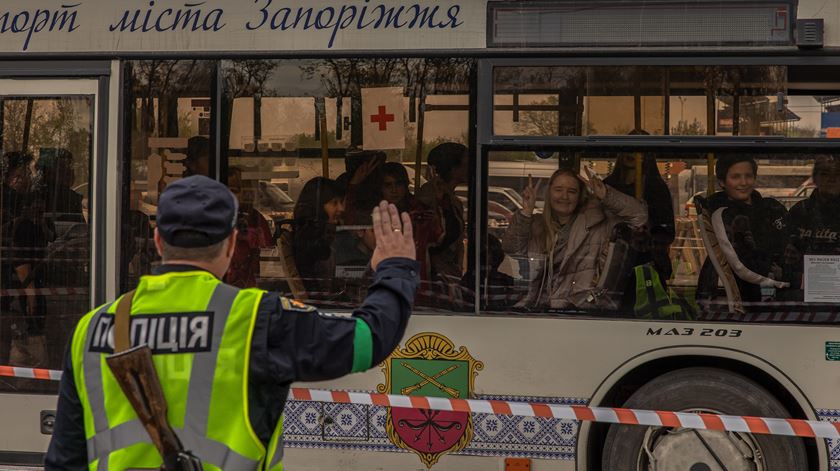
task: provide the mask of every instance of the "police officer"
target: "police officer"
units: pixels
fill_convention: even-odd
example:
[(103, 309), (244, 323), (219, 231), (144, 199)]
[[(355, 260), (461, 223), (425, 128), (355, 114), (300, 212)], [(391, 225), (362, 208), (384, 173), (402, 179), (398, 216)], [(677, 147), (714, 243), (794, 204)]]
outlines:
[[(164, 262), (152, 275), (142, 277), (131, 304), (131, 344), (149, 344), (169, 408), (168, 419), (184, 445), (203, 461), (205, 469), (244, 470), (281, 469), (282, 447), (282, 412), (291, 382), (326, 380), (365, 370), (383, 361), (402, 339), (419, 280), (410, 217), (383, 201), (373, 212), (376, 247), (370, 263), (376, 272), (367, 297), (350, 317), (328, 315), (302, 303), (256, 289), (238, 289), (220, 282), (229, 265), (236, 245), (237, 200), (224, 185), (203, 176), (192, 176), (170, 184), (160, 197), (154, 243)], [(102, 358), (113, 351), (113, 321), (117, 303), (109, 303), (87, 314), (78, 324), (69, 347), (61, 384), (54, 433), (45, 460), (45, 470), (159, 468), (161, 459)]]

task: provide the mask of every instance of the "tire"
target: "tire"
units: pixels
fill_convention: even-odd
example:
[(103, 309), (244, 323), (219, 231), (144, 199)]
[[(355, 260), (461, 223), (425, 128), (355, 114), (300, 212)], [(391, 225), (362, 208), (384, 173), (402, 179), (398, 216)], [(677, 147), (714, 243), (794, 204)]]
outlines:
[[(653, 469), (643, 446), (647, 442), (649, 450), (655, 452), (658, 444), (662, 462), (671, 462), (671, 466), (657, 462), (657, 468), (693, 470), (718, 469), (709, 450), (709, 443), (714, 444), (728, 469), (742, 469), (737, 463), (737, 458), (730, 463), (725, 459), (734, 455), (725, 453), (730, 443), (748, 443), (753, 455), (763, 457), (763, 471), (796, 471), (809, 469), (803, 439), (795, 437), (742, 434), (724, 435), (720, 432), (701, 432), (707, 439), (692, 431), (629, 425), (613, 425), (609, 428), (602, 455), (602, 469), (612, 471), (635, 471)], [(716, 368), (697, 367), (673, 371), (662, 375), (644, 385), (627, 400), (623, 407), (646, 410), (683, 411), (713, 411), (723, 414), (783, 418), (789, 418), (790, 414), (778, 400), (755, 382), (741, 375)], [(707, 457), (696, 460), (701, 454)]]

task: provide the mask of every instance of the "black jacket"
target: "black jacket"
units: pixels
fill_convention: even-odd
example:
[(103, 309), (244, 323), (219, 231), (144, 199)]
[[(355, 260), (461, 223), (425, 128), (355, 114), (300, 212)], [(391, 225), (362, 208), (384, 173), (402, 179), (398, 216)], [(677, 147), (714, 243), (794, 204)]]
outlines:
[[(675, 240), (675, 221), (672, 197), (667, 185), (660, 179), (646, 179), (642, 196), (648, 208), (648, 224), (652, 236), (662, 239), (663, 243), (670, 244)], [(635, 196), (635, 184), (627, 184), (619, 180), (615, 173), (603, 179), (605, 183), (625, 194), (631, 196)]]
[[(647, 232), (640, 235), (651, 239), (641, 244), (637, 243), (633, 246), (638, 250), (640, 245), (647, 245), (648, 249), (641, 251), (634, 263), (642, 264), (651, 262), (659, 274), (661, 279), (667, 281), (672, 276), (672, 267), (670, 257), (670, 247), (676, 236), (675, 221), (672, 197), (667, 185), (661, 178), (646, 178), (643, 190), (643, 197), (648, 209), (648, 215)], [(617, 173), (611, 173), (603, 182), (629, 196), (635, 196), (635, 184), (625, 184)], [(626, 292), (630, 296), (632, 289)]]
[[(710, 215), (720, 208), (725, 208), (722, 217), (731, 243), (742, 263), (754, 272), (767, 277), (774, 264), (782, 266), (784, 250), (788, 239), (788, 213), (785, 207), (775, 199), (762, 197), (759, 192), (754, 190), (750, 204), (729, 199), (724, 192), (718, 192), (706, 200)], [(717, 275), (708, 256), (701, 270), (698, 282), (698, 298), (707, 298), (714, 297), (717, 284)], [(743, 302), (757, 302), (761, 300), (761, 290), (759, 286), (748, 283), (736, 277)]]
[(307, 291), (311, 293), (319, 293), (323, 296), (332, 290), (333, 273), (332, 268), (334, 264), (332, 260), (333, 253), (332, 248), (336, 233), (335, 226), (324, 221), (304, 219), (295, 220), (293, 227), (293, 249), (296, 266), (299, 275)]
[[(362, 318), (370, 328), (372, 336), (372, 366), (381, 363), (401, 341), (409, 318), (415, 292), (419, 283), (417, 261), (393, 257), (380, 263), (367, 297), (359, 308), (353, 311), (352, 317), (322, 315), (313, 309), (284, 309), (277, 293), (265, 293), (260, 304), (254, 329), (250, 356), (248, 394), (250, 420), (258, 437), (267, 445), (282, 413), (291, 383), (297, 381), (314, 381), (338, 378), (350, 373), (353, 364), (354, 348), (355, 318)], [(60, 388), (57, 414), (54, 431), (45, 460), (45, 470), (88, 470), (82, 405), (79, 398), (72, 371), (72, 362), (68, 348)], [(156, 273), (196, 270), (193, 266), (163, 265)]]
[(826, 255), (840, 254), (840, 197), (822, 197), (818, 189), (807, 199), (799, 202), (790, 210), (790, 237), (801, 254)]

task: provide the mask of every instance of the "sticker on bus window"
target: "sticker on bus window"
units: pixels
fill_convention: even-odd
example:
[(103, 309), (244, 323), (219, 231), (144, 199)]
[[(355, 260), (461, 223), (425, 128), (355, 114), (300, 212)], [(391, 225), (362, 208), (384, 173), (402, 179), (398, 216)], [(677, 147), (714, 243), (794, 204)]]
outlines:
[(840, 361), (840, 341), (827, 341), (825, 344), (825, 357), (827, 361)]
[(840, 301), (840, 256), (834, 255), (804, 255), (804, 275), (803, 279), (804, 289), (804, 299), (806, 303), (835, 303)]

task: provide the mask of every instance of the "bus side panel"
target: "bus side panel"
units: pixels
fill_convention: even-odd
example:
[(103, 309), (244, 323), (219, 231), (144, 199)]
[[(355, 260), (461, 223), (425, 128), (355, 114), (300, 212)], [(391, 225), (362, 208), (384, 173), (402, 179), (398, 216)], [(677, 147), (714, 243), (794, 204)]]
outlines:
[(16, 424), (12, 427), (0, 427), (0, 452), (32, 452), (45, 453), (51, 436), (41, 434), (40, 427), (41, 419), (40, 415), (42, 410), (55, 411), (58, 397), (51, 395), (32, 395), (1, 394), (0, 399), (0, 408), (3, 424)]
[[(304, 449), (296, 448), (286, 450), (283, 462), (285, 467), (299, 471), (320, 471), (328, 469), (339, 470), (406, 470), (427, 471), (427, 469), (413, 453), (375, 453), (360, 451), (339, 451), (331, 450), (326, 453), (320, 449)], [(498, 457), (458, 456), (444, 456), (431, 468), (437, 471), (505, 471), (504, 459)], [(575, 471), (574, 461), (540, 460), (535, 458), (531, 463), (531, 471)]]
[(824, 29), (824, 47), (840, 47), (840, 3), (834, 1), (816, 0), (799, 0), (797, 14), (797, 18), (804, 19), (821, 18), (825, 20)]
[[(618, 380), (614, 372), (638, 358), (659, 358), (670, 355), (701, 354), (747, 362), (763, 370), (783, 384), (790, 385), (809, 418), (828, 418), (832, 411), (840, 410), (840, 399), (833, 393), (840, 385), (839, 362), (826, 361), (825, 346), (827, 341), (840, 339), (840, 331), (826, 326), (722, 324), (708, 324), (681, 322), (646, 322), (627, 320), (602, 320), (574, 318), (433, 316), (416, 316), (412, 318), (405, 339), (421, 333), (435, 333), (450, 339), (456, 349), (463, 347), (485, 366), (475, 377), (473, 396), (527, 401), (542, 401), (563, 404), (586, 403), (612, 385), (603, 382)], [(527, 456), (538, 458), (557, 452), (559, 448), (525, 440), (514, 443), (507, 439), (490, 440), (493, 430), (481, 430), (488, 422), (475, 419), (476, 436), (484, 437), (486, 449), (497, 449), (493, 454), (500, 460), (506, 456)], [(378, 384), (386, 384), (382, 369), (374, 368), (368, 372), (351, 376), (339, 381), (309, 384), (308, 387), (368, 391), (375, 391)], [(326, 437), (304, 444), (292, 434), (286, 438), (291, 446), (334, 447), (337, 440)], [(374, 465), (388, 453), (359, 454), (360, 469)], [(547, 431), (554, 445), (562, 440), (563, 423), (541, 424), (557, 431)], [(576, 445), (572, 444), (571, 453), (563, 456), (553, 455), (555, 466), (564, 466), (573, 460)], [(452, 461), (469, 467), (477, 457), (447, 457), (441, 463)], [(314, 458), (313, 465), (331, 463), (337, 458), (330, 453)], [(362, 450), (366, 441), (353, 443), (343, 442), (346, 448)], [(384, 450), (399, 451), (395, 446)], [(287, 414), (287, 421), (296, 420)], [(574, 432), (579, 429), (571, 422)]]

